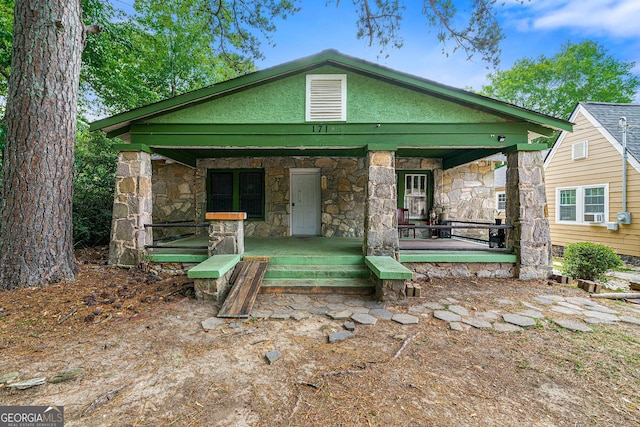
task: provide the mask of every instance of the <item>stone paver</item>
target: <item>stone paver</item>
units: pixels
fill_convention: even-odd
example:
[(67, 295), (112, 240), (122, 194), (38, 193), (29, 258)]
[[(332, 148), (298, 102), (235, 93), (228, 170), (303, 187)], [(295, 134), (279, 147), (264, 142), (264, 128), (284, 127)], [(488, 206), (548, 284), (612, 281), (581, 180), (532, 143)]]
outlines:
[(375, 325), (378, 319), (368, 314), (362, 313), (356, 313), (351, 316), (352, 320), (358, 323), (366, 325)]
[(500, 332), (511, 332), (521, 331), (525, 330), (521, 327), (514, 324), (509, 323), (505, 323), (497, 322), (493, 324), (493, 328), (497, 331)]
[(286, 320), (290, 318), (293, 313), (289, 312), (275, 312), (271, 315), (270, 319), (277, 320)]
[(629, 316), (624, 315), (619, 318), (622, 322), (624, 322), (629, 323), (637, 325), (640, 325), (640, 318)]
[(464, 317), (469, 316), (469, 311), (464, 307), (457, 305), (449, 305), (448, 310), (459, 315)]
[(551, 309), (552, 310), (554, 311), (562, 314), (573, 315), (579, 314), (579, 311), (578, 311), (561, 306), (552, 306)]
[(598, 304), (593, 301), (589, 299), (581, 297), (567, 297), (566, 300), (568, 303), (580, 305), (587, 305), (587, 306), (596, 304)]
[(532, 299), (537, 302), (546, 305), (552, 305), (556, 302), (554, 300), (547, 297), (539, 296), (537, 296)]
[(349, 319), (353, 313), (351, 310), (347, 310), (341, 309), (343, 310), (337, 311), (334, 310), (327, 312), (327, 316), (335, 320), (342, 320)]
[(295, 311), (299, 311), (308, 310), (312, 307), (309, 304), (305, 303), (294, 303), (288, 306)]
[(521, 304), (528, 308), (539, 311), (543, 311), (547, 308), (543, 308), (531, 303), (527, 302), (521, 302)]
[(525, 310), (517, 312), (516, 314), (523, 316), (528, 317), (535, 319), (543, 319), (544, 317), (543, 313), (539, 311), (531, 309), (527, 310)]
[(348, 331), (338, 331), (330, 334), (328, 338), (329, 343), (334, 343), (343, 341), (354, 337), (355, 335), (352, 333)]
[(393, 317), (393, 313), (383, 308), (378, 308), (376, 309), (371, 309), (368, 314), (375, 317), (382, 319), (389, 320)]
[(444, 310), (445, 308), (445, 306), (437, 302), (426, 302), (422, 304), (425, 307), (432, 310)]
[(577, 312), (585, 310), (581, 307), (577, 305), (564, 301), (559, 301), (557, 304), (560, 306), (567, 308), (571, 310), (577, 311), (579, 311)]
[(555, 323), (564, 328), (569, 330), (583, 332), (591, 332), (594, 330), (581, 322), (562, 318), (552, 318), (551, 320)]
[(449, 326), (451, 330), (458, 331), (460, 331), (461, 332), (466, 330), (462, 323), (460, 322), (449, 322)]
[(345, 321), (343, 325), (346, 330), (350, 331), (354, 331), (356, 326), (355, 327), (355, 323), (352, 321)]
[(214, 330), (217, 329), (226, 324), (226, 321), (222, 319), (215, 317), (211, 317), (201, 322), (201, 324), (202, 328), (206, 331)]
[(433, 316), (438, 319), (450, 322), (460, 322), (461, 320), (461, 316), (456, 314), (449, 311), (441, 310), (437, 310), (433, 312)]
[(364, 304), (364, 306), (370, 309), (384, 309), (386, 308), (386, 304), (384, 302), (372, 301), (366, 301)]
[(428, 309), (424, 306), (420, 305), (418, 306), (412, 306), (408, 308), (408, 311), (411, 313), (416, 313), (421, 314), (419, 313), (423, 313)]
[(407, 314), (394, 314), (391, 320), (404, 325), (413, 324), (418, 324), (419, 320), (418, 317)]
[(282, 357), (281, 352), (276, 350), (271, 350), (273, 351), (267, 351), (265, 355), (266, 359), (268, 360), (269, 364), (273, 364), (274, 363)]
[(497, 320), (501, 316), (497, 313), (493, 312), (476, 312), (475, 315), (476, 318), (492, 322)]
[(526, 327), (535, 326), (536, 322), (532, 318), (515, 314), (508, 313), (503, 315), (503, 319), (505, 322), (513, 324), (522, 327)]
[(360, 313), (364, 314), (368, 314), (370, 311), (371, 310), (363, 306), (350, 306), (348, 309), (352, 311), (353, 314)]
[(589, 317), (584, 319), (585, 322), (589, 324), (614, 324), (620, 321), (617, 318), (616, 321), (613, 321), (604, 319)]
[(619, 321), (619, 317), (615, 315), (596, 311), (592, 311), (588, 310), (590, 311), (583, 311), (582, 314), (586, 317), (591, 318), (595, 318), (614, 322)]
[(587, 306), (588, 310), (592, 311), (596, 311), (609, 314), (612, 314), (616, 315), (621, 313), (617, 311), (607, 307), (596, 304), (592, 304)]
[(483, 328), (487, 329), (492, 328), (492, 324), (490, 322), (483, 320), (475, 318), (464, 317), (463, 319), (462, 317), (462, 322), (469, 325), (479, 329), (483, 329)]

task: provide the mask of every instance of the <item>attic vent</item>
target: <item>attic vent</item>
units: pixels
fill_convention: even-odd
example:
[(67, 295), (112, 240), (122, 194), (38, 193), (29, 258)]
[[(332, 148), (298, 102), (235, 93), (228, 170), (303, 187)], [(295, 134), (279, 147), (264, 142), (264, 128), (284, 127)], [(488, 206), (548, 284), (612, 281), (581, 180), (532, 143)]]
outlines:
[(324, 74), (320, 75), (306, 75), (306, 121), (314, 122), (335, 121), (346, 121), (346, 75), (336, 74)]
[(575, 160), (587, 158), (588, 152), (588, 141), (581, 141), (583, 142), (576, 143), (572, 145), (572, 160)]

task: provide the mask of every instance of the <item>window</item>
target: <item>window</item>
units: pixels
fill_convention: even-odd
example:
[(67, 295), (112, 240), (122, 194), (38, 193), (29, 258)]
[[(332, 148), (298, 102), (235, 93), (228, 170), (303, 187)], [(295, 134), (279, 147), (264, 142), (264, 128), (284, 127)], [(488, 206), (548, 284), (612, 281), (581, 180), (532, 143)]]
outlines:
[(556, 217), (558, 222), (570, 222), (584, 224), (590, 224), (605, 223), (607, 219), (608, 207), (608, 184), (603, 185), (585, 186), (570, 188), (557, 189), (557, 212)]
[(263, 170), (257, 169), (248, 169), (246, 170), (210, 170), (208, 177), (208, 210), (212, 212), (247, 212), (247, 219), (264, 219), (264, 174)]
[(422, 218), (426, 215), (427, 207), (427, 174), (406, 174), (405, 177), (404, 200), (404, 207), (408, 210), (409, 218)]
[(342, 121), (346, 121), (346, 75), (342, 74), (316, 74), (316, 75), (306, 75), (306, 121), (313, 122)]
[(505, 211), (506, 209), (506, 193), (504, 192), (497, 192), (496, 195), (496, 209), (499, 211)]

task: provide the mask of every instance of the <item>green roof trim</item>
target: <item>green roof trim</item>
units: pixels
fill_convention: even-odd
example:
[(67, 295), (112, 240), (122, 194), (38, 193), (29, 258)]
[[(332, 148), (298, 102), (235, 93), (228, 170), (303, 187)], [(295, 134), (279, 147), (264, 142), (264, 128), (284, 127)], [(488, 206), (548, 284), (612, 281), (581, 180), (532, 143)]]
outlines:
[(530, 144), (524, 143), (522, 144), (516, 144), (505, 149), (502, 153), (506, 154), (518, 151), (543, 151), (549, 148), (546, 144)]
[(277, 79), (323, 66), (330, 65), (389, 82), (414, 90), (422, 92), (502, 116), (511, 121), (529, 121), (528, 127), (538, 133), (545, 135), (552, 129), (572, 131), (572, 124), (564, 120), (551, 117), (473, 93), (400, 72), (369, 62), (342, 54), (334, 50), (326, 50), (318, 54), (249, 74), (135, 109), (93, 122), (90, 126), (90, 130), (102, 129), (113, 135), (123, 134), (122, 129), (128, 127), (133, 121), (167, 112), (212, 98), (239, 91)]
[(136, 144), (114, 144), (113, 146), (115, 150), (120, 151), (142, 151), (150, 154), (154, 154), (154, 150), (147, 145), (138, 143), (134, 143)]

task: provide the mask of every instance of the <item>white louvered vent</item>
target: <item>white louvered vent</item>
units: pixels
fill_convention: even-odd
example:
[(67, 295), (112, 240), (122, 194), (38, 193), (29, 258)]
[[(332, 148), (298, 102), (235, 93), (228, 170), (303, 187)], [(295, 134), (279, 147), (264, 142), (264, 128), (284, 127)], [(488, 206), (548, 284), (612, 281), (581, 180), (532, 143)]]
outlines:
[(346, 75), (332, 74), (324, 75), (306, 75), (306, 121), (314, 122), (337, 121), (346, 121)]
[(587, 158), (588, 154), (588, 141), (581, 141), (583, 142), (576, 143), (572, 145), (572, 160), (575, 160)]

